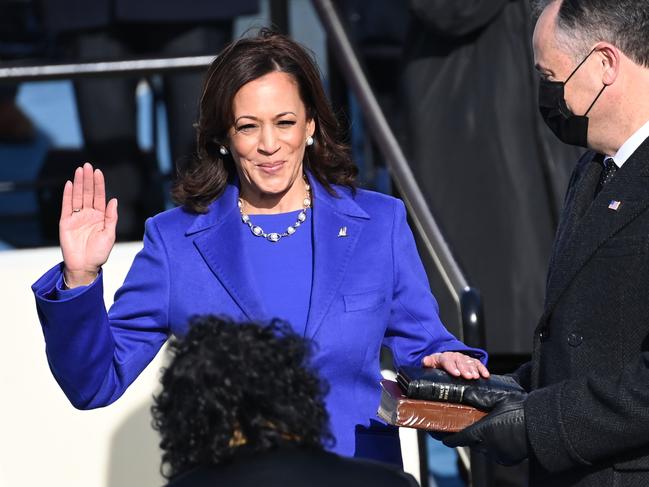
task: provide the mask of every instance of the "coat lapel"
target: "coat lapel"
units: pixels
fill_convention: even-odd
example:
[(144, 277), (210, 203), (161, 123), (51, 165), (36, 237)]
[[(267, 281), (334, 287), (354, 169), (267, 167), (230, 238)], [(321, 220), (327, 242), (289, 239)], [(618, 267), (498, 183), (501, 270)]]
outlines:
[(211, 205), (208, 213), (198, 217), (185, 235), (197, 234), (194, 240), (194, 244), (213, 273), (232, 298), (250, 320), (259, 321), (267, 318), (267, 314), (255, 286), (255, 279), (245, 247), (242, 241), (241, 222), (237, 204), (238, 190), (235, 185), (228, 185), (224, 193)]
[(368, 214), (358, 206), (345, 190), (337, 189), (338, 196), (333, 196), (309, 174), (309, 178), (313, 191), (313, 257), (314, 261), (312, 286), (310, 306), (305, 333), (306, 337), (313, 338), (319, 329), (337, 291), (341, 284), (354, 250), (358, 242), (365, 223), (370, 218)]
[(552, 274), (555, 268), (555, 261), (563, 254), (564, 246), (573, 234), (578, 223), (593, 201), (594, 192), (602, 170), (601, 162), (603, 158), (599, 154), (595, 154), (585, 165), (579, 183), (571, 187), (566, 199), (568, 210), (565, 215), (560, 221), (556, 236), (550, 263), (550, 274), (548, 279), (552, 281)]
[[(588, 206), (586, 197), (593, 194), (588, 185), (592, 184), (592, 169), (587, 172), (573, 203), (575, 207), (574, 215), (570, 216), (559, 242), (560, 246), (553, 264), (553, 269), (549, 280), (546, 300), (545, 317), (550, 313), (565, 290), (583, 267), (604, 243), (641, 214), (649, 205), (649, 140), (646, 140), (617, 172), (614, 177)], [(610, 209), (609, 205), (614, 201), (622, 202), (617, 210)], [(585, 213), (580, 218), (579, 211), (585, 209)]]

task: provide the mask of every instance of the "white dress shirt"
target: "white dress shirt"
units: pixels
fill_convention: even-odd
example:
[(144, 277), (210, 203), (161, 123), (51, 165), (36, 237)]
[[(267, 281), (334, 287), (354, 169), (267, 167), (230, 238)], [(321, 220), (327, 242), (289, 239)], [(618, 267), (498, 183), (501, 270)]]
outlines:
[(626, 140), (613, 157), (613, 160), (619, 169), (637, 149), (649, 136), (649, 120), (644, 125), (637, 130), (633, 135)]

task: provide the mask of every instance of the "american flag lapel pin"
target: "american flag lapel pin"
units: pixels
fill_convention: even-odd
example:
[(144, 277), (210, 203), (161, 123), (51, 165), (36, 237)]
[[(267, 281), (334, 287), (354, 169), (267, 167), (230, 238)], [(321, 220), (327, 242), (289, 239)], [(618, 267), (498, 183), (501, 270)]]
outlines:
[(347, 235), (347, 228), (348, 227), (344, 226), (339, 229), (338, 237), (346, 237)]
[(622, 202), (617, 200), (611, 200), (608, 206), (608, 209), (615, 211), (617, 211), (620, 209)]

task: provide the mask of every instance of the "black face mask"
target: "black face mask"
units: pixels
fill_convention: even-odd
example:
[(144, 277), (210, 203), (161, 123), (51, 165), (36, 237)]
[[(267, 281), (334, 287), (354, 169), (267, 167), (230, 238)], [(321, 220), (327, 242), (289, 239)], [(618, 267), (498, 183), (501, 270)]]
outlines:
[(567, 106), (564, 93), (565, 85), (594, 51), (593, 49), (579, 64), (568, 77), (565, 82), (553, 81), (541, 79), (539, 89), (539, 110), (545, 122), (555, 135), (564, 143), (583, 147), (587, 147), (588, 123), (588, 114), (607, 86), (604, 85), (584, 115), (579, 116), (574, 114)]

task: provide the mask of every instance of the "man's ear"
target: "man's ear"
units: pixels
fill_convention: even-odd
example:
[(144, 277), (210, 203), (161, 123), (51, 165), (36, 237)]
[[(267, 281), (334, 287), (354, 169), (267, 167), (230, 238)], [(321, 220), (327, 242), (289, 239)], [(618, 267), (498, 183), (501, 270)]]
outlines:
[(607, 43), (601, 43), (596, 49), (602, 69), (602, 83), (607, 86), (612, 85), (616, 80), (619, 73), (622, 54), (615, 46)]

